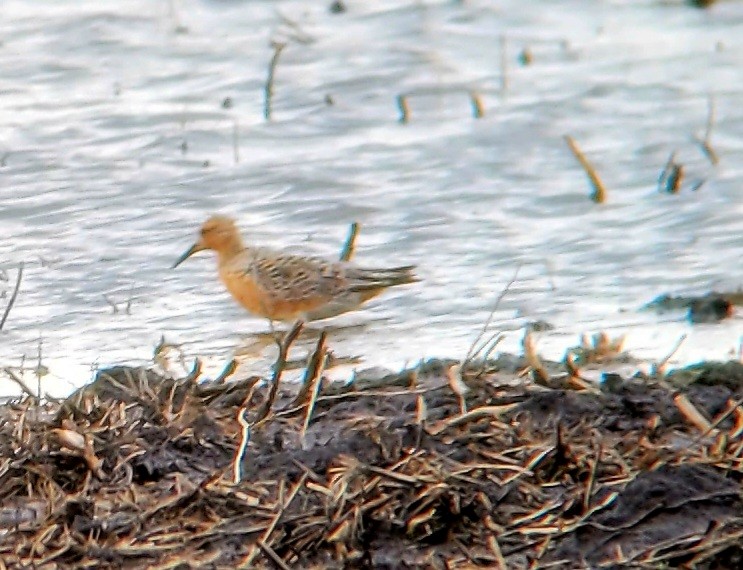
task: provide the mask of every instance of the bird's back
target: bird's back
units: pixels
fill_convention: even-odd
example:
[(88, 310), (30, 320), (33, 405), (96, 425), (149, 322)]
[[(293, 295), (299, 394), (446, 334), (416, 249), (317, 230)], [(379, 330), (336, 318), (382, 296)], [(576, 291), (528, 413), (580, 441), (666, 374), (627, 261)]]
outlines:
[(327, 318), (356, 309), (365, 302), (390, 287), (417, 281), (411, 266), (380, 269), (362, 268), (348, 262), (333, 261), (319, 257), (298, 255), (261, 247), (245, 249), (228, 259), (220, 259), (220, 276), (231, 294), (250, 312), (275, 320), (292, 320), (298, 318), (313, 320)]

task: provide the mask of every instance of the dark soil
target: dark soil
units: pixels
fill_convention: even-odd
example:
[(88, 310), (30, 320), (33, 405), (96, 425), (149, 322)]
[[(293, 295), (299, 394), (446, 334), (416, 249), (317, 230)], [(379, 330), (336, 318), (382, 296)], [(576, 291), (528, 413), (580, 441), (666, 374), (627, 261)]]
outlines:
[[(464, 399), (451, 389), (447, 376), (451, 363), (434, 361), (402, 374), (322, 389), (303, 434), (308, 399), (282, 387), (265, 418), (260, 419), (270, 390), (260, 379), (202, 385), (194, 378), (172, 380), (142, 369), (112, 368), (63, 402), (38, 404), (32, 397), (0, 408), (0, 560), (6, 568), (509, 568), (740, 568), (743, 563), (743, 410), (743, 366), (739, 363), (710, 364), (686, 371), (682, 381), (613, 377), (606, 390), (548, 389), (516, 375), (527, 365), (517, 357), (508, 356), (467, 370)], [(251, 427), (238, 483), (234, 482), (234, 462), (243, 432), (237, 417), (242, 408)], [(703, 431), (676, 402), (683, 394), (712, 427)], [(556, 375), (559, 366), (552, 362), (546, 368)]]

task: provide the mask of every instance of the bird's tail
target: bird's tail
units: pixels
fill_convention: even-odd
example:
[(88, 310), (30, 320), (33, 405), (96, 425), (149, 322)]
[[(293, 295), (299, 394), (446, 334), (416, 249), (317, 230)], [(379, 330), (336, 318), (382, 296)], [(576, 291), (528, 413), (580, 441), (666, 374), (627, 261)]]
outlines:
[(369, 292), (383, 289), (394, 286), (408, 284), (420, 281), (414, 272), (416, 266), (410, 265), (391, 268), (380, 269), (354, 268), (348, 276), (351, 283), (350, 290), (358, 292)]

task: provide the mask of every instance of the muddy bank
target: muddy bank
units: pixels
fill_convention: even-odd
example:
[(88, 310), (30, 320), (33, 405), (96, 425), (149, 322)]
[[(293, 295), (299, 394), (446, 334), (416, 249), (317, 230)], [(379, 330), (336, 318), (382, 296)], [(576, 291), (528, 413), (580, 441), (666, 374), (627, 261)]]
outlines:
[[(549, 568), (734, 568), (743, 566), (743, 409), (743, 367), (740, 363), (710, 364), (662, 379), (613, 377), (602, 389), (550, 388), (533, 382), (522, 358), (507, 356), (468, 368), (458, 383), (447, 363), (429, 362), (416, 370), (344, 386), (313, 384), (311, 372), (306, 390), (281, 385), (274, 393), (262, 379), (202, 384), (195, 377), (173, 380), (142, 369), (114, 368), (101, 372), (94, 383), (61, 402), (38, 404), (32, 397), (5, 405), (0, 411), (0, 557), (6, 568)], [(550, 362), (546, 367), (556, 386), (563, 385), (560, 366)]]

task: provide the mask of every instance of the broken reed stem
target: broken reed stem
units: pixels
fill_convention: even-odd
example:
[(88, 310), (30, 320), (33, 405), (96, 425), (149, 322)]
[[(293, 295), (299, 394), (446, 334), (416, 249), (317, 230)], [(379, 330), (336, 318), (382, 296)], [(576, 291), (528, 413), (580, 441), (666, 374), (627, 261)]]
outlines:
[(214, 384), (220, 384), (225, 382), (229, 377), (233, 375), (236, 370), (238, 365), (237, 360), (233, 358), (224, 368), (220, 373), (214, 380)]
[(321, 376), (325, 365), (327, 348), (326, 347), (327, 333), (323, 330), (317, 343), (316, 348), (308, 364), (303, 381), (303, 387), (300, 393), (303, 393), (309, 396), (307, 403), (305, 415), (299, 437), (303, 440), (311, 418), (319, 393)]
[(543, 386), (550, 387), (549, 383), (550, 379), (549, 374), (542, 364), (537, 352), (531, 332), (526, 332), (522, 341), (525, 359), (532, 370), (535, 382)]
[(241, 468), (243, 459), (250, 437), (250, 425), (245, 418), (245, 414), (247, 411), (247, 405), (238, 410), (237, 418), (238, 422), (241, 427), (241, 438), (240, 443), (236, 451), (233, 466), (233, 484), (237, 485), (241, 482), (242, 476)]
[(287, 409), (303, 406), (311, 388), (310, 383), (315, 376), (320, 374), (323, 371), (319, 368), (320, 364), (324, 365), (324, 362), (318, 362), (321, 349), (324, 355), (326, 347), (325, 346), (327, 334), (323, 329), (317, 343), (315, 349), (308, 359), (308, 363), (303, 377), (300, 389), (292, 402)]
[(666, 191), (672, 194), (676, 194), (679, 192), (684, 176), (684, 167), (680, 164), (674, 163), (671, 168), (671, 171), (669, 175), (667, 180)]
[(659, 177), (658, 184), (658, 191), (660, 192), (664, 191), (671, 194), (676, 194), (679, 192), (684, 176), (684, 166), (675, 161), (676, 151), (673, 151), (670, 155), (667, 162), (662, 171)]
[(10, 299), (6, 307), (1, 320), (0, 321), (0, 330), (2, 330), (4, 325), (13, 306), (16, 300), (19, 290), (23, 274), (24, 262), (20, 262), (18, 270), (17, 277), (14, 289)]
[(286, 46), (286, 43), (276, 42), (272, 42), (274, 52), (269, 65), (269, 69), (264, 91), (265, 91), (264, 106), (264, 116), (265, 120), (270, 120), (272, 112), (272, 102), (275, 72), (281, 53)]
[(184, 384), (195, 384), (202, 373), (203, 366), (201, 361), (198, 357), (194, 359), (194, 363), (191, 369), (187, 375), (184, 379)]
[(402, 124), (408, 124), (410, 116), (410, 112), (407, 95), (399, 94), (396, 99), (398, 108), (400, 112), (399, 122)]
[(469, 95), (472, 107), (473, 118), (481, 118), (485, 115), (484, 108), (480, 95), (472, 90)]
[[(411, 115), (409, 101), (411, 94), (398, 94), (396, 98), (396, 102), (399, 112), (398, 123), (405, 124), (409, 123)], [(473, 118), (479, 119), (485, 116), (485, 110), (481, 95), (475, 91), (468, 91), (467, 94), (470, 100)], [(420, 95), (436, 93), (436, 91), (430, 92), (417, 92), (416, 95)]]
[(272, 380), (273, 384), (278, 382), (285, 367), (287, 362), (288, 352), (292, 344), (300, 334), (305, 324), (303, 320), (299, 319), (294, 324), (290, 330), (286, 333), (278, 344), (279, 350), (279, 354), (273, 370)]
[(604, 185), (597, 173), (595, 169), (578, 146), (575, 140), (569, 135), (565, 135), (565, 139), (570, 149), (586, 173), (592, 186), (593, 191), (590, 197), (593, 202), (600, 204), (605, 202), (607, 193)]
[(23, 380), (10, 369), (9, 367), (4, 368), (5, 373), (9, 376), (11, 380), (17, 384), (25, 394), (34, 399), (38, 397)]
[(267, 397), (257, 414), (254, 424), (257, 424), (266, 418), (269, 414), (277, 395), (281, 377), (283, 371), (286, 366), (289, 349), (301, 332), (304, 327), (304, 323), (301, 319), (296, 321), (290, 330), (286, 333), (281, 341), (277, 342), (279, 350), (276, 362), (274, 366), (271, 384)]
[(597, 469), (601, 460), (602, 450), (602, 445), (599, 443), (596, 450), (596, 454), (592, 462), (590, 471), (583, 502), (583, 508), (584, 512), (588, 512), (590, 501), (595, 485)]
[(740, 406), (743, 405), (743, 396), (730, 405), (729, 409), (718, 417), (709, 425), (707, 429), (696, 438), (688, 445), (676, 453), (677, 456), (683, 451), (690, 449), (711, 433), (718, 428), (719, 425), (739, 409)]
[(708, 112), (704, 138), (700, 141), (700, 146), (710, 162), (713, 166), (719, 164), (719, 158), (716, 152), (711, 145), (711, 137), (716, 117), (716, 107), (714, 98), (711, 94), (708, 99)]
[(697, 407), (693, 405), (686, 395), (681, 393), (676, 393), (673, 398), (673, 400), (677, 408), (685, 419), (697, 428), (701, 433), (709, 433), (713, 429), (709, 420), (707, 420)]
[(360, 228), (360, 224), (354, 221), (350, 226), (348, 235), (340, 254), (340, 261), (349, 262), (355, 253), (356, 241)]
[(658, 377), (659, 376), (661, 377), (665, 375), (665, 368), (668, 362), (679, 349), (687, 337), (687, 333), (683, 333), (676, 342), (672, 349), (658, 364), (654, 366), (652, 371), (654, 376)]
[[(683, 394), (677, 393), (674, 397), (674, 401), (681, 414), (703, 432), (687, 445), (677, 450), (669, 457), (654, 464), (654, 469), (667, 464), (675, 459), (681, 457), (681, 454), (691, 449), (718, 428), (720, 424), (738, 410), (743, 403), (743, 397), (730, 404), (728, 410), (715, 419), (712, 423), (708, 422)], [(688, 411), (681, 408), (687, 404), (693, 410), (692, 414), (698, 414), (701, 418), (701, 423), (697, 424), (694, 417), (693, 419), (687, 415)], [(681, 396), (681, 401), (679, 402), (678, 396)]]
[(425, 430), (428, 416), (428, 411), (425, 398), (422, 394), (418, 394), (416, 400), (416, 424), (417, 428), (415, 449), (420, 448), (423, 432)]
[(446, 374), (449, 386), (457, 397), (458, 399), (460, 410), (460, 415), (467, 414), (466, 395), (469, 390), (469, 388), (463, 380), (461, 366), (455, 364), (448, 369)]
[(427, 430), (429, 434), (435, 436), (440, 434), (447, 429), (463, 425), (469, 422), (478, 420), (487, 417), (498, 418), (504, 414), (515, 409), (518, 405), (516, 403), (499, 405), (482, 406), (456, 416), (441, 420), (432, 426)]

